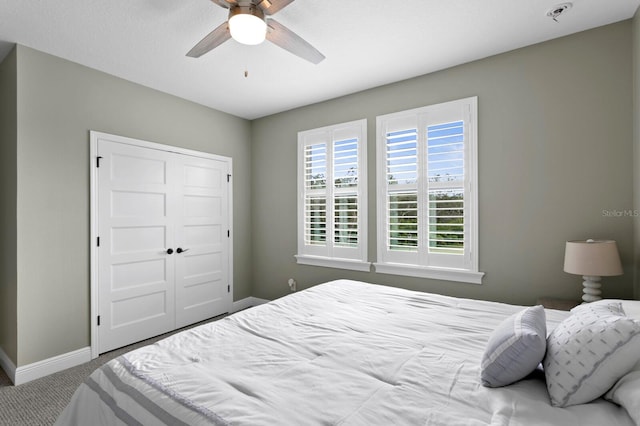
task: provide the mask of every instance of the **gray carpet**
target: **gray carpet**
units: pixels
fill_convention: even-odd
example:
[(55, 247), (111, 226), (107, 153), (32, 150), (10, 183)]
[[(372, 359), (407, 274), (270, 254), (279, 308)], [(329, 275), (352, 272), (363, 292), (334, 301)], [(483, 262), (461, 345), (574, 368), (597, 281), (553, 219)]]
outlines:
[[(97, 368), (110, 360), (136, 348), (147, 345), (176, 332), (172, 332), (104, 354), (89, 362), (18, 386), (13, 386), (4, 371), (0, 368), (0, 425), (4, 426), (41, 425), (52, 425), (70, 400), (77, 387)], [(191, 327), (217, 320), (225, 316), (221, 316), (196, 324)]]

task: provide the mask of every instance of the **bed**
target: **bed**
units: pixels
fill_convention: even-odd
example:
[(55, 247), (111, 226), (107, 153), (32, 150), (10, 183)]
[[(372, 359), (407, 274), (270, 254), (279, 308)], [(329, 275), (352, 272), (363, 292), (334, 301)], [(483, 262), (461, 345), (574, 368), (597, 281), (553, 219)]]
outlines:
[[(481, 384), (481, 362), (492, 334), (505, 320), (518, 314), (524, 307), (498, 303), (449, 297), (347, 280), (329, 282), (182, 332), (114, 359), (95, 371), (77, 390), (56, 424), (63, 425), (169, 424), (176, 425), (523, 425), (634, 425), (626, 408), (602, 398), (562, 408), (551, 405), (544, 372), (540, 366), (521, 380), (507, 386), (489, 388)], [(572, 313), (545, 309), (547, 334), (553, 330)], [(638, 383), (631, 380), (632, 392)]]

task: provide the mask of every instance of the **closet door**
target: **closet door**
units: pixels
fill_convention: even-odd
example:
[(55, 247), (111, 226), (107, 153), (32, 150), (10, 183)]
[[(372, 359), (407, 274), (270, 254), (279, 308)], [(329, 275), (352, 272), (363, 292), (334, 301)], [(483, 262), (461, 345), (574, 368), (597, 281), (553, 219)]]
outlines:
[(169, 175), (171, 170), (170, 159), (164, 152), (100, 139), (98, 146), (99, 163), (97, 203), (99, 244), (97, 254), (99, 317), (99, 354), (175, 329), (175, 288), (174, 284), (175, 266), (175, 253), (169, 254), (168, 249), (173, 248), (175, 207)]
[(227, 161), (222, 161), (181, 155), (177, 155), (173, 163), (176, 171), (175, 186), (178, 199), (179, 211), (175, 218), (175, 238), (177, 251), (175, 255), (176, 327), (179, 328), (228, 311), (231, 304), (231, 296), (228, 276), (229, 254), (228, 182), (229, 168)]
[(230, 270), (230, 185), (228, 181), (231, 167), (230, 159), (184, 150), (178, 153), (168, 151), (171, 147), (96, 133), (94, 137), (99, 165), (94, 176), (94, 227), (97, 235), (94, 253), (95, 284), (97, 324), (92, 332), (97, 333), (96, 355), (228, 312), (232, 305)]

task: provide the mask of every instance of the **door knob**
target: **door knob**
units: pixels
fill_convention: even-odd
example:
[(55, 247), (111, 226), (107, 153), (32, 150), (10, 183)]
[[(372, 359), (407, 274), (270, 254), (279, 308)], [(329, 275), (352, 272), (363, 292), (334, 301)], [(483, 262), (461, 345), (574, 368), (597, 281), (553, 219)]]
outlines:
[(170, 249), (167, 249), (166, 253), (170, 255), (173, 253), (173, 249), (172, 248), (168, 248)]
[(188, 249), (177, 248), (177, 253), (181, 253), (186, 252), (190, 249), (186, 248)]

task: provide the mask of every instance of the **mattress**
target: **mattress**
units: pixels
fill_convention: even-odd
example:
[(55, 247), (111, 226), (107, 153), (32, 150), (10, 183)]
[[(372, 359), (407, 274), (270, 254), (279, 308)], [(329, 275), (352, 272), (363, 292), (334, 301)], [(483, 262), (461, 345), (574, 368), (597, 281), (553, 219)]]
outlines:
[[(633, 425), (625, 409), (602, 399), (590, 403), (563, 408), (551, 407), (543, 373), (539, 371), (512, 385), (500, 388), (485, 388), (480, 383), (480, 363), (489, 335), (505, 318), (521, 310), (520, 306), (450, 297), (346, 280), (337, 280), (317, 286), (180, 333), (117, 358), (95, 371), (78, 389), (56, 424), (61, 425), (169, 424), (258, 425), (411, 425)], [(548, 331), (553, 329), (569, 312), (547, 310)]]

